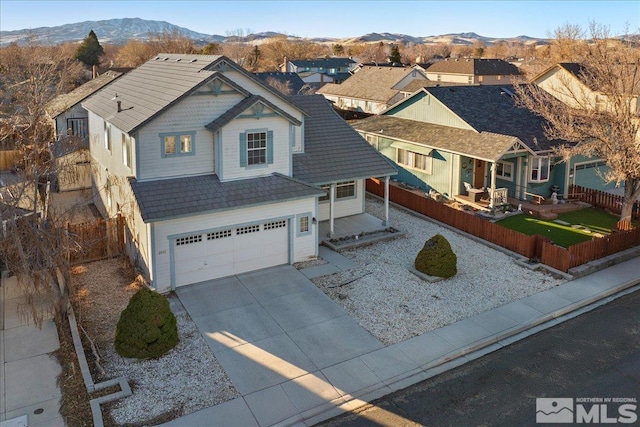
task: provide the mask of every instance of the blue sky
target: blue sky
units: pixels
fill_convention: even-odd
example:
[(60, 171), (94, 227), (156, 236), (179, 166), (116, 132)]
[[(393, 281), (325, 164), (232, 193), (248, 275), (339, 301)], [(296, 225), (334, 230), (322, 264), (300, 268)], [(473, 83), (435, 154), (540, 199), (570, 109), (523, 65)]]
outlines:
[(586, 30), (591, 20), (609, 27), (614, 36), (623, 33), (627, 23), (632, 33), (640, 30), (640, 1), (416, 1), (286, 1), (282, 0), (260, 1), (160, 1), (156, 0), (138, 1), (57, 1), (53, 0), (39, 1), (0, 0), (0, 30), (7, 31), (31, 28), (56, 26), (71, 23), (116, 18), (139, 18), (164, 21), (206, 34), (228, 35), (239, 28), (253, 32), (274, 31), (301, 37), (351, 37), (373, 32), (388, 32), (419, 36), (439, 35), (448, 33), (473, 32), (489, 37), (512, 37), (520, 35), (535, 37), (547, 37), (564, 24), (579, 25)]

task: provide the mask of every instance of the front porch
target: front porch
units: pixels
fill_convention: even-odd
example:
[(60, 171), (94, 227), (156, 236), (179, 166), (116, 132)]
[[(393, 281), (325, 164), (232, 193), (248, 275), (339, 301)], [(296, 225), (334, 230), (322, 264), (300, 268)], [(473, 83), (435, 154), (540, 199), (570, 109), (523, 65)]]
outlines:
[(358, 214), (334, 219), (334, 233), (330, 236), (330, 224), (329, 220), (319, 222), (319, 236), (320, 244), (327, 246), (335, 250), (348, 248), (371, 243), (389, 238), (394, 238), (403, 234), (401, 231), (389, 225), (385, 225), (383, 220), (367, 213)]
[[(537, 203), (529, 201), (523, 201), (513, 197), (507, 197), (507, 204), (514, 210), (518, 210), (533, 216), (545, 219), (555, 219), (559, 213), (563, 213), (578, 210), (584, 208), (586, 204), (575, 201), (561, 201), (555, 204), (549, 202)], [(491, 210), (489, 197), (483, 197), (476, 201), (474, 195), (465, 195), (461, 194), (453, 197), (458, 202), (479, 211), (488, 212), (492, 211)], [(500, 209), (505, 203), (496, 203), (494, 209)]]

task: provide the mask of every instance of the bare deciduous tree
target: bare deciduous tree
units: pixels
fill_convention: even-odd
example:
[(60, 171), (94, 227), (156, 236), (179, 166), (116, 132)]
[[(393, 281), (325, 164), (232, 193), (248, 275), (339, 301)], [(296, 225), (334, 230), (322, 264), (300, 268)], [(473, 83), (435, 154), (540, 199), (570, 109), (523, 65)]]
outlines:
[(549, 138), (564, 140), (569, 143), (557, 152), (565, 158), (577, 154), (605, 159), (609, 168), (603, 177), (607, 182), (615, 182), (624, 185), (624, 198), (620, 220), (630, 220), (634, 202), (640, 195), (640, 49), (610, 37), (608, 29), (591, 24), (591, 43), (584, 43), (584, 56), (577, 73), (558, 78), (557, 83), (544, 89), (537, 85), (523, 85), (516, 88), (518, 104), (527, 108), (548, 121), (546, 132)]
[[(54, 138), (51, 125), (47, 120), (45, 108), (48, 102), (57, 95), (72, 90), (75, 84), (82, 81), (83, 65), (70, 57), (62, 56), (60, 46), (41, 46), (31, 42), (24, 46), (14, 45), (0, 50), (1, 65), (0, 97), (3, 101), (3, 110), (9, 113), (0, 125), (0, 139), (11, 146), (19, 155), (12, 176), (15, 182), (2, 188), (0, 192), (0, 256), (18, 278), (28, 302), (26, 309), (36, 323), (41, 324), (44, 312), (53, 309), (58, 316), (66, 310), (67, 292), (61, 278), (68, 279), (68, 265), (66, 251), (73, 245), (67, 236), (60, 232), (47, 221), (47, 207), (50, 177), (55, 173), (56, 163), (51, 154), (50, 145)], [(43, 298), (46, 304), (38, 304)]]

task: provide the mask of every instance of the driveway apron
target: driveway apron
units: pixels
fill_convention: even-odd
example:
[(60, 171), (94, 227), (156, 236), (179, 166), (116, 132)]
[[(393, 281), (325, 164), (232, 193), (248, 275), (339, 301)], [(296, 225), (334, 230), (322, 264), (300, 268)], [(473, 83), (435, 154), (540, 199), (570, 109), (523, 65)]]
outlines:
[[(292, 387), (303, 387), (305, 382), (326, 382), (326, 398), (331, 399), (336, 392), (321, 371), (330, 367), (383, 347), (380, 342), (355, 322), (351, 317), (297, 270), (291, 266), (281, 266), (179, 288), (175, 291), (181, 301), (238, 391), (245, 396), (279, 385), (286, 391)], [(300, 402), (299, 410), (304, 409), (305, 402)]]

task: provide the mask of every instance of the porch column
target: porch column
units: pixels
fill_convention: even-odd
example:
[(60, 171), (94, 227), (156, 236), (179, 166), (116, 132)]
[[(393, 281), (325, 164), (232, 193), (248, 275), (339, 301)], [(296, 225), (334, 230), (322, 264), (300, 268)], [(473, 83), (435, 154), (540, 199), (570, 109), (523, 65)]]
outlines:
[(516, 181), (516, 188), (515, 197), (520, 200), (522, 200), (523, 196), (522, 191), (523, 193), (522, 186), (522, 156), (519, 156), (517, 159)]
[(335, 198), (336, 184), (332, 183), (330, 187), (330, 191), (329, 194), (330, 198), (329, 211), (329, 222), (330, 228), (328, 237), (333, 237), (334, 233), (334, 208)]
[(386, 176), (385, 178), (384, 185), (384, 203), (385, 217), (383, 221), (383, 226), (388, 226), (389, 222), (389, 190), (390, 176)]
[(488, 207), (493, 208), (495, 204), (495, 199), (496, 179), (497, 171), (496, 162), (493, 162), (490, 169), (491, 171), (490, 195), (490, 203)]

